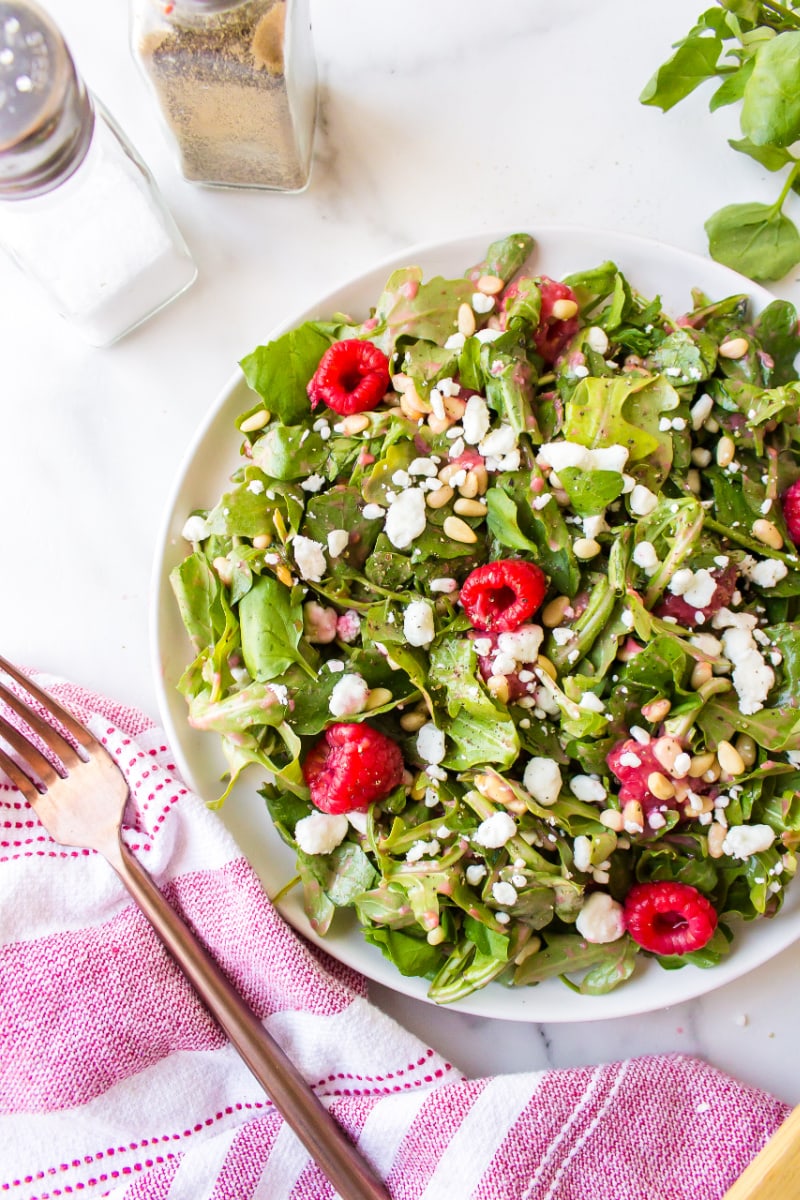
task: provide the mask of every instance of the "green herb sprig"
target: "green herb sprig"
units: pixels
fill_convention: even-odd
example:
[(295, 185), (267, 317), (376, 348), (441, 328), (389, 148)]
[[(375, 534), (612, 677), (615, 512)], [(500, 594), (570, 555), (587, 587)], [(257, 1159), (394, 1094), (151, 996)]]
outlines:
[(640, 102), (668, 111), (706, 81), (718, 78), (720, 82), (710, 99), (710, 111), (739, 102), (742, 139), (729, 139), (729, 145), (773, 173), (784, 172), (783, 185), (773, 205), (753, 202), (727, 205), (710, 216), (705, 224), (711, 257), (757, 281), (782, 279), (800, 260), (800, 233), (783, 209), (791, 193), (800, 193), (800, 158), (790, 149), (800, 138), (800, 5), (769, 0), (718, 0), (717, 6), (702, 12), (688, 34), (674, 46), (674, 54), (660, 66), (641, 94)]

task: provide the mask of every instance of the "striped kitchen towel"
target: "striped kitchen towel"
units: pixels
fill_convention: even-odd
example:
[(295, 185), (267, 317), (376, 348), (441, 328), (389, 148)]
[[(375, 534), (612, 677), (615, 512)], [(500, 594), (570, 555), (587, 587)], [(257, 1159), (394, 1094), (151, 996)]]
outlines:
[[(471, 1080), (368, 1003), (363, 979), (305, 944), (282, 920), (219, 819), (180, 782), (162, 731), (136, 711), (50, 677), (38, 676), (108, 747), (131, 783), (126, 838), (177, 909), (181, 910), (344, 1128), (401, 1200), (717, 1200), (785, 1117), (786, 1106), (695, 1059), (679, 1056), (648, 1057), (605, 1065)], [(148, 1200), (330, 1200), (333, 1190), (280, 1118), (165, 952), (107, 864), (94, 853), (62, 848), (51, 841), (23, 799), (0, 775), (0, 1199), (41, 1200), (82, 1195)]]

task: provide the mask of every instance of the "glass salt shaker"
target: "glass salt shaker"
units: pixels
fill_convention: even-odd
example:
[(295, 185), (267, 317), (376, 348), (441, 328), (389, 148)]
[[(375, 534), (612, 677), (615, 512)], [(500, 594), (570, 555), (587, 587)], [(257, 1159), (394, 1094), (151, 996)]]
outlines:
[(132, 0), (132, 51), (158, 104), (162, 118), (185, 179), (207, 185), (278, 190), (288, 192), (302, 191), (309, 181), (317, 102), (317, 74), (312, 42), (308, 0)]
[(42, 287), (59, 312), (94, 346), (111, 344), (185, 290), (196, 277), (196, 266), (146, 167), (102, 105), (87, 91), (61, 34), (48, 15), (28, 0), (0, 0), (0, 243), (25, 272)]

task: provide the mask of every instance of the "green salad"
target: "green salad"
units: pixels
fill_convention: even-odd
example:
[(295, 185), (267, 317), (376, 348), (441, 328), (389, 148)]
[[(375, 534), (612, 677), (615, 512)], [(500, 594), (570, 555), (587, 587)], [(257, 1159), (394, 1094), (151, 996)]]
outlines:
[(800, 447), (797, 314), (790, 303), (776, 299), (755, 316), (747, 294), (713, 298), (694, 290), (685, 315), (666, 314), (658, 297), (641, 296), (612, 261), (556, 281), (532, 267), (533, 238), (519, 233), (488, 246), (485, 259), (456, 279), (426, 278), (416, 265), (393, 272), (371, 312), (305, 322), (242, 360), (253, 403), (237, 419), (242, 459), (214, 508), (188, 514), (183, 533), (192, 549), (170, 578), (196, 656), (179, 682), (192, 726), (222, 738), (231, 785), (251, 763), (275, 828), (296, 854), (297, 876), (312, 927), (324, 935), (340, 907), (352, 910), (362, 931), (403, 974), (427, 978), (432, 1000), (451, 1003), (492, 982), (524, 987), (555, 976), (582, 994), (603, 994), (628, 980), (640, 959), (713, 967), (729, 952), (735, 921), (775, 916), (795, 869), (800, 830)]

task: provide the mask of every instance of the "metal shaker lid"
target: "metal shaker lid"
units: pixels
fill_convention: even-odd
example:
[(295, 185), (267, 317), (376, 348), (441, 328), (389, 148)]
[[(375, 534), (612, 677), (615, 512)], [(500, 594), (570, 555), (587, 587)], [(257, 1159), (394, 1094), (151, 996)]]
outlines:
[(94, 122), (91, 100), (77, 72), (61, 33), (46, 13), (28, 0), (0, 0), (0, 200), (19, 199), (45, 192), (62, 182), (81, 162), (90, 144)]

